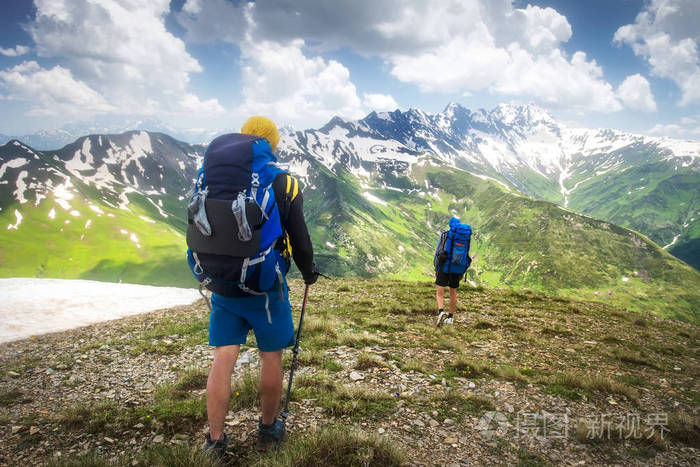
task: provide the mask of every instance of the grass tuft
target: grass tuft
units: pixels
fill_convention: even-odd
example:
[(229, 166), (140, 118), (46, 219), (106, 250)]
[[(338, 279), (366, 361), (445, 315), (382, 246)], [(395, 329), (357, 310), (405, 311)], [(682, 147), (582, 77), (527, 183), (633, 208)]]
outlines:
[(268, 453), (254, 457), (249, 464), (252, 467), (311, 467), (320, 465), (340, 467), (363, 466), (400, 466), (405, 464), (406, 460), (397, 445), (386, 438), (339, 426), (332, 426), (313, 431), (303, 436), (290, 438), (280, 451)]

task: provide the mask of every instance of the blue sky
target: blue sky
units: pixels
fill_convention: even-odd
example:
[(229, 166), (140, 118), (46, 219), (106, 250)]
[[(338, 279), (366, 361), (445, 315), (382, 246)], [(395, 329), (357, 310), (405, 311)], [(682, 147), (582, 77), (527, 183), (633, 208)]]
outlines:
[(698, 55), (700, 4), (697, 0), (459, 0), (349, 0), (330, 2), (318, 0), (260, 0), (252, 4), (234, 0), (26, 0), (3, 2), (0, 29), (0, 133), (18, 135), (78, 122), (149, 117), (179, 128), (237, 128), (250, 114), (262, 114), (297, 128), (319, 127), (336, 114), (353, 120), (369, 112), (417, 107), (434, 114), (454, 100), (470, 109), (495, 107), (499, 103), (537, 103), (567, 125), (614, 128), (652, 135), (700, 139), (700, 63)]

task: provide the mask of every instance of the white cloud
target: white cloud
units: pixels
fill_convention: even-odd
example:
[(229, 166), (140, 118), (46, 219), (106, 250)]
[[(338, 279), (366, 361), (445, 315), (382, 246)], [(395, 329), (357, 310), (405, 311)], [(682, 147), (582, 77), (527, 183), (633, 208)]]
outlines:
[(318, 57), (308, 58), (303, 54), (304, 41), (299, 39), (285, 45), (270, 41), (256, 41), (243, 44), (241, 59), (244, 103), (237, 110), (241, 117), (252, 114), (260, 114), (268, 116), (279, 124), (292, 121), (304, 124), (318, 123), (335, 115), (339, 115), (347, 118), (358, 118), (364, 115), (355, 85), (350, 81), (350, 71), (339, 62)]
[(698, 54), (698, 40), (700, 35), (696, 20), (700, 15), (700, 3), (696, 0), (653, 0), (636, 18), (635, 23), (619, 27), (614, 36), (614, 42), (618, 44), (628, 44), (636, 55), (648, 61), (653, 75), (670, 79), (678, 85), (682, 92), (682, 97), (679, 104), (684, 105), (700, 101), (700, 58)]
[(684, 118), (677, 124), (657, 124), (650, 129), (647, 133), (653, 136), (671, 137), (676, 138), (683, 139), (700, 140), (700, 123), (694, 119)]
[(571, 38), (573, 31), (566, 17), (553, 9), (529, 5), (524, 8), (514, 8), (512, 0), (471, 0), (428, 2), (421, 0), (358, 0), (351, 2), (321, 2), (310, 0), (259, 0), (253, 3), (238, 2), (189, 0), (177, 16), (189, 36), (205, 41), (221, 40), (234, 42), (241, 33), (240, 17), (250, 17), (248, 28), (253, 28), (252, 38), (285, 45), (304, 37), (305, 49), (318, 51), (345, 48), (366, 56), (378, 56), (384, 60), (393, 76), (404, 82), (416, 84), (422, 91), (466, 94), (487, 90), (493, 93), (518, 97), (582, 111), (616, 111), (622, 108), (611, 85), (604, 78), (600, 67), (581, 52), (568, 56), (560, 47)]
[(8, 93), (3, 97), (13, 100), (24, 100), (32, 102), (33, 107), (28, 114), (33, 115), (45, 115), (78, 114), (87, 110), (96, 113), (108, 112), (114, 110), (105, 100), (102, 96), (83, 82), (75, 79), (70, 71), (60, 66), (56, 66), (50, 69), (44, 69), (36, 62), (30, 60), (9, 69), (0, 71), (0, 85)]
[(217, 99), (211, 99), (204, 101), (202, 101), (195, 95), (187, 93), (180, 99), (179, 103), (182, 109), (197, 115), (204, 115), (208, 116), (213, 115), (220, 115), (225, 112), (224, 108), (219, 103)]
[(524, 9), (513, 9), (509, 2), (473, 2), (464, 2), (473, 6), (457, 12), (454, 5), (442, 5), (443, 9), (432, 9), (430, 15), (436, 14), (445, 19), (453, 15), (464, 22), (464, 27), (446, 27), (450, 32), (447, 39), (430, 51), (417, 54), (392, 55), (387, 58), (393, 75), (402, 81), (416, 83), (424, 91), (452, 93), (486, 90), (499, 94), (533, 99), (547, 104), (587, 111), (613, 112), (622, 109), (611, 85), (604, 80), (602, 70), (594, 60), (588, 61), (584, 52), (575, 52), (570, 60), (558, 46), (571, 37), (572, 31), (567, 19), (551, 8), (542, 8), (529, 5)]
[(30, 48), (26, 46), (18, 45), (14, 48), (10, 48), (8, 49), (0, 47), (0, 55), (8, 56), (13, 57), (21, 56), (29, 52)]
[[(56, 58), (78, 78), (99, 92), (119, 111), (131, 113), (176, 112), (189, 111), (194, 102), (187, 92), (190, 74), (201, 71), (198, 61), (186, 51), (184, 42), (167, 31), (164, 18), (169, 12), (170, 0), (150, 0), (146, 2), (134, 0), (35, 0), (36, 19), (26, 27), (35, 42), (37, 56)], [(182, 101), (185, 107), (177, 106)]]
[(393, 110), (398, 108), (398, 105), (394, 98), (390, 95), (374, 93), (364, 93), (363, 105), (369, 109), (378, 111), (385, 110)]
[(619, 87), (617, 92), (620, 99), (626, 107), (635, 110), (646, 112), (653, 112), (657, 110), (656, 103), (652, 92), (648, 80), (639, 74), (635, 74), (627, 77)]

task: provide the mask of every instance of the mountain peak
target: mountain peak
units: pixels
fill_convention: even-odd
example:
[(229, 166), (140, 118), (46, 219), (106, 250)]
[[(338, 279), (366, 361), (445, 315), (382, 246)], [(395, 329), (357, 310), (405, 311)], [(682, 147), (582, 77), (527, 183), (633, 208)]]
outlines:
[(549, 124), (556, 124), (556, 122), (549, 112), (533, 103), (523, 104), (511, 104), (501, 103), (489, 113), (495, 116), (508, 125), (521, 124), (532, 125), (541, 122)]

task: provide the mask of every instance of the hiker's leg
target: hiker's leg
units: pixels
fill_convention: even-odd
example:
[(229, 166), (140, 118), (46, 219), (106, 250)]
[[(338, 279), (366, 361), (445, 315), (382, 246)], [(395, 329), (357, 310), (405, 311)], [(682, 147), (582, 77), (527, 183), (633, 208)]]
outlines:
[(261, 371), (259, 390), (261, 395), (261, 409), (262, 423), (266, 425), (272, 424), (275, 420), (276, 415), (282, 390), (282, 382), (283, 378), (282, 367), (282, 350), (267, 352), (260, 351)]
[(450, 297), (449, 312), (450, 314), (454, 314), (456, 309), (457, 299), (457, 289), (455, 288), (450, 288)]
[(444, 310), (444, 287), (440, 286), (437, 286), (437, 290), (436, 294), (438, 309), (442, 310), (443, 308)]
[(210, 431), (210, 436), (212, 440), (221, 439), (223, 436), (223, 430), (224, 420), (227, 413), (230, 395), (231, 381), (231, 377), (240, 348), (240, 345), (231, 345), (227, 346), (214, 347), (214, 356), (212, 366), (208, 377), (206, 393), (206, 398), (207, 412)]

